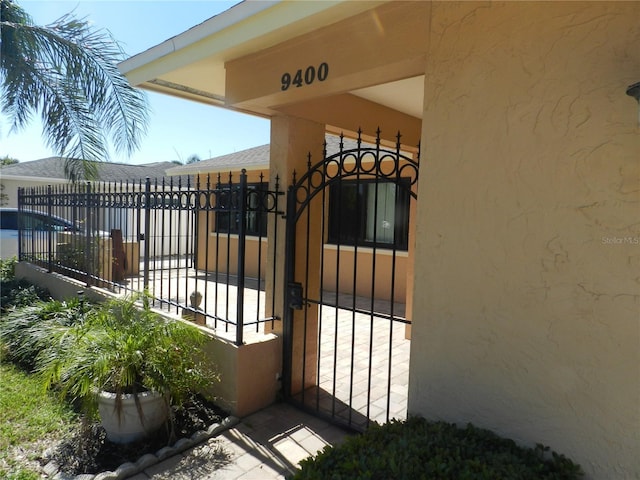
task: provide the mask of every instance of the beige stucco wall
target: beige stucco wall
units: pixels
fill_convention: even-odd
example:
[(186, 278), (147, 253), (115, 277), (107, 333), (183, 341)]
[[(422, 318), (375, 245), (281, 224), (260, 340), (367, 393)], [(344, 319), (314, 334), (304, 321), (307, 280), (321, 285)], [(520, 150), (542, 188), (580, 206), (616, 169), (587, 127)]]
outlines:
[[(254, 335), (241, 346), (213, 333), (211, 329), (199, 327), (209, 338), (203, 348), (208, 360), (219, 376), (219, 380), (209, 386), (206, 393), (214, 399), (216, 403), (233, 415), (243, 417), (274, 403), (281, 385), (279, 379), (282, 368), (282, 339), (272, 334)], [(48, 290), (53, 298), (60, 300), (75, 298), (81, 290), (85, 298), (95, 302), (101, 302), (110, 299), (115, 295), (104, 288), (88, 287), (84, 283), (56, 273), (49, 273), (44, 269), (35, 266), (26, 262), (18, 262), (16, 266), (16, 277), (27, 280)], [(164, 311), (157, 311), (160, 315), (178, 319)]]
[(4, 201), (0, 206), (17, 208), (18, 204), (18, 194), (17, 192), (19, 187), (29, 188), (30, 187), (40, 187), (50, 185), (66, 184), (67, 180), (47, 178), (39, 180), (31, 178), (29, 179), (19, 179), (3, 177), (0, 170), (0, 193), (5, 194)]
[[(325, 245), (324, 252), (323, 288), (335, 293), (337, 284), (339, 293), (350, 294), (354, 293), (354, 276), (356, 277), (355, 288), (355, 294), (367, 298), (371, 297), (387, 301), (392, 299), (396, 302), (404, 304), (407, 299), (406, 295), (407, 273), (407, 252), (401, 252), (391, 250), (377, 249), (374, 262), (373, 249), (362, 247), (358, 248), (356, 257), (356, 250), (352, 247), (341, 246), (338, 259), (338, 248), (333, 245)], [(354, 259), (356, 263), (356, 268), (354, 273)]]
[(272, 334), (267, 334), (258, 337), (249, 342), (239, 346), (220, 337), (210, 336), (210, 340), (203, 348), (219, 374), (219, 381), (212, 385), (208, 393), (215, 398), (217, 403), (234, 415), (243, 417), (261, 409), (275, 402), (280, 386), (279, 376), (282, 366), (282, 338)]
[[(227, 261), (229, 265), (228, 271), (232, 275), (236, 275), (238, 270), (238, 234), (227, 235), (226, 233), (209, 233), (207, 236), (198, 236), (198, 268), (212, 272), (227, 273)], [(250, 277), (255, 278), (259, 276), (264, 280), (266, 269), (267, 242), (266, 237), (261, 238), (252, 236), (248, 236), (246, 240), (245, 249), (245, 274)], [(209, 242), (207, 246), (203, 240), (208, 237)]]
[(625, 95), (626, 86), (640, 80), (640, 8), (637, 2), (503, 3), (441, 3), (432, 5), (426, 72), (416, 258), (413, 340), (411, 355), (409, 412), (450, 421), (476, 423), (527, 444), (542, 442), (580, 462), (591, 478), (606, 479), (640, 478), (640, 136), (637, 102)]

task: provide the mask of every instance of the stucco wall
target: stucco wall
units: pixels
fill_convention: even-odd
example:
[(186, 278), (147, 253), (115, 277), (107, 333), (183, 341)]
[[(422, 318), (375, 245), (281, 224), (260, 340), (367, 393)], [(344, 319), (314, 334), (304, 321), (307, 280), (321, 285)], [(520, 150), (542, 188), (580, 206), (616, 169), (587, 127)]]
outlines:
[[(338, 248), (333, 245), (325, 245), (324, 250), (323, 289), (334, 292), (338, 283), (340, 293), (352, 294), (354, 290), (354, 275), (356, 276), (355, 294), (367, 298), (371, 297), (387, 301), (392, 299), (396, 302), (404, 304), (407, 299), (406, 295), (407, 273), (407, 253), (403, 251), (396, 251), (394, 256), (393, 250), (377, 249), (374, 262), (373, 249), (364, 247), (359, 248), (356, 256), (354, 248), (341, 246), (338, 260)], [(354, 274), (354, 258), (356, 262), (356, 270)]]
[(413, 340), (410, 377), (409, 410), (433, 418), (476, 423), (529, 445), (540, 441), (580, 462), (590, 478), (607, 479), (640, 478), (640, 134), (637, 103), (625, 94), (626, 86), (640, 80), (640, 8), (637, 2), (505, 3), (441, 3), (432, 4), (429, 49), (427, 56), (417, 240)]
[(203, 347), (207, 356), (212, 362), (219, 375), (219, 380), (207, 392), (215, 398), (217, 403), (234, 415), (243, 417), (261, 409), (275, 402), (280, 387), (279, 376), (281, 371), (282, 347), (282, 339), (272, 334), (268, 334), (254, 338), (240, 347), (220, 337), (211, 336), (210, 341)]
[[(210, 329), (199, 327), (209, 339), (202, 347), (212, 367), (219, 375), (219, 380), (206, 389), (206, 393), (231, 414), (242, 417), (264, 408), (275, 401), (280, 387), (279, 379), (282, 367), (282, 339), (272, 334), (254, 335), (240, 347), (226, 339), (214, 334)], [(93, 287), (89, 288), (82, 282), (54, 273), (47, 273), (45, 269), (40, 268), (26, 262), (18, 262), (16, 266), (16, 277), (27, 280), (48, 290), (54, 299), (64, 300), (76, 297), (80, 291), (92, 302), (103, 302), (115, 296), (104, 289)], [(160, 315), (171, 318), (179, 318), (164, 311), (157, 310)]]
[(25, 180), (18, 180), (18, 179), (2, 177), (1, 172), (0, 173), (0, 193), (5, 194), (4, 200), (1, 206), (17, 208), (18, 204), (18, 196), (17, 191), (19, 187), (23, 187), (27, 188), (32, 187), (39, 187), (49, 185), (63, 184), (68, 183), (64, 180), (56, 179), (43, 179), (39, 181), (31, 179)]

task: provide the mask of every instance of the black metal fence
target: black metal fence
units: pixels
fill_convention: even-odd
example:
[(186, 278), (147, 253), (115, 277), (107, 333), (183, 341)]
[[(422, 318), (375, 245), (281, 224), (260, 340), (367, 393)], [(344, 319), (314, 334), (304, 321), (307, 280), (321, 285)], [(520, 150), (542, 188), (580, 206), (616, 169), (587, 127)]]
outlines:
[[(379, 130), (375, 144), (366, 144), (360, 137), (349, 145), (341, 136), (338, 150), (325, 149), (323, 158), (312, 161), (310, 154), (306, 170), (297, 180), (295, 174), (287, 195), (286, 268), (287, 290), (285, 318), (283, 324), (284, 342), (283, 373), (284, 394), (295, 403), (312, 412), (356, 430), (365, 430), (372, 421), (387, 422), (392, 418), (406, 418), (409, 343), (405, 328), (412, 320), (406, 317), (407, 268), (400, 268), (400, 259), (407, 256), (414, 239), (410, 236), (410, 211), (416, 208), (419, 167), (419, 148), (403, 148), (399, 132), (395, 147), (388, 148), (382, 145)], [(297, 252), (306, 255), (306, 262), (295, 262)], [(331, 245), (331, 249), (323, 248), (322, 239)]]
[[(171, 180), (118, 183), (95, 183), (27, 188), (19, 189), (19, 259), (83, 281), (86, 285), (108, 288), (117, 293), (148, 291), (157, 306), (218, 330), (234, 334), (236, 344), (242, 344), (244, 328), (250, 327), (258, 331), (261, 323), (276, 320), (264, 312), (273, 312), (273, 299), (265, 298), (267, 242), (266, 234), (269, 217), (283, 214), (278, 205), (282, 194), (276, 177), (272, 190), (261, 176), (257, 183), (248, 183), (244, 169), (241, 174), (201, 178), (195, 181)], [(275, 280), (277, 266), (269, 272)], [(272, 222), (272, 228), (277, 229), (277, 222)]]

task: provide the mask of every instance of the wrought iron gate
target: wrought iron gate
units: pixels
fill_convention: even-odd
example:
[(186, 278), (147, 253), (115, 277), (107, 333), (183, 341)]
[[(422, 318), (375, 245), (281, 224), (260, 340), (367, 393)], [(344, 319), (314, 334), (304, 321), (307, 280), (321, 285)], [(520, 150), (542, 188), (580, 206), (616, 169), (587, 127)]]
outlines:
[(398, 132), (395, 148), (383, 148), (379, 131), (375, 144), (367, 144), (360, 137), (355, 141), (335, 137), (336, 149), (325, 143), (324, 158), (314, 164), (309, 154), (307, 170), (298, 180), (295, 174), (287, 198), (287, 252), (285, 264), (287, 278), (286, 299), (287, 310), (284, 326), (284, 388), (286, 397), (305, 409), (356, 430), (365, 430), (371, 421), (383, 422), (406, 415), (409, 340), (405, 338), (405, 326), (410, 323), (405, 311), (413, 238), (410, 218), (416, 204), (419, 149), (402, 148)]

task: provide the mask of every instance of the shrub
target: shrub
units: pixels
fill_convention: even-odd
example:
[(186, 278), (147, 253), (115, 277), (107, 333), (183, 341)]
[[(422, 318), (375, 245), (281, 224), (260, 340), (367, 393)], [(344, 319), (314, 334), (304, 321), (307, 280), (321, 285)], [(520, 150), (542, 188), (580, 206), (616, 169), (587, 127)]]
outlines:
[[(37, 369), (41, 374), (46, 387), (59, 387), (62, 397), (68, 395), (75, 400), (81, 400), (88, 415), (96, 414), (99, 391), (115, 392), (117, 405), (124, 394), (136, 394), (149, 390), (161, 393), (174, 405), (181, 405), (190, 393), (201, 391), (218, 377), (207, 363), (205, 354), (201, 348), (208, 338), (195, 327), (181, 321), (163, 318), (151, 309), (148, 295), (135, 295), (130, 297), (112, 299), (89, 310), (80, 322), (58, 323), (53, 329), (48, 327), (48, 340), (46, 348), (39, 353), (37, 359)], [(139, 297), (142, 305), (136, 304)]]
[[(49, 345), (52, 333), (62, 327), (66, 327), (82, 322), (89, 307), (76, 299), (64, 302), (54, 300), (40, 301), (36, 295), (34, 304), (33, 298), (29, 305), (14, 308), (0, 320), (0, 342), (2, 346), (3, 356), (30, 372), (35, 368), (37, 357), (41, 351)], [(27, 289), (21, 291), (22, 298), (26, 298), (26, 292), (35, 291)]]
[(0, 281), (10, 280), (15, 278), (15, 266), (17, 262), (17, 257), (13, 257), (8, 259), (0, 259)]
[(13, 280), (0, 281), (0, 298), (1, 312), (4, 313), (16, 308), (31, 305), (35, 302), (49, 298), (49, 293), (45, 290), (31, 284), (24, 280), (11, 279)]
[(6, 260), (0, 260), (0, 312), (4, 313), (15, 307), (20, 307), (32, 304), (40, 299), (45, 299), (49, 297), (49, 293), (44, 289), (34, 286), (25, 280), (19, 280), (15, 278), (15, 266), (18, 260), (14, 257)]
[(565, 480), (579, 479), (582, 475), (581, 468), (570, 460), (539, 444), (534, 449), (519, 447), (514, 441), (501, 438), (487, 430), (477, 428), (470, 424), (465, 428), (442, 422), (431, 422), (419, 417), (412, 417), (405, 421), (394, 420), (384, 425), (374, 425), (364, 434), (348, 438), (343, 444), (336, 447), (327, 447), (315, 457), (300, 461), (301, 470), (294, 476), (293, 480), (314, 479), (371, 479), (488, 480), (538, 480), (542, 479)]

